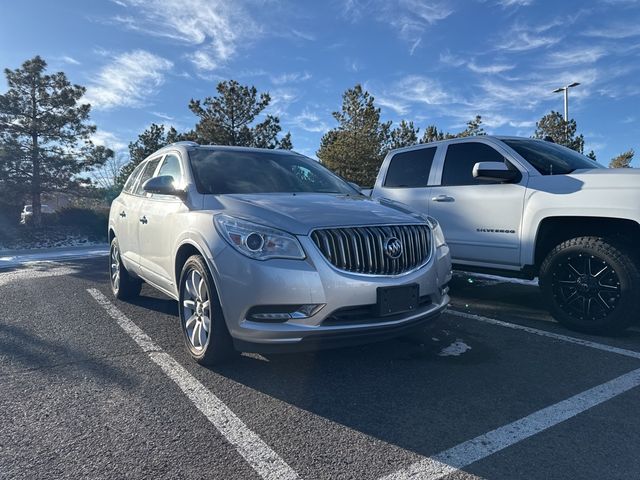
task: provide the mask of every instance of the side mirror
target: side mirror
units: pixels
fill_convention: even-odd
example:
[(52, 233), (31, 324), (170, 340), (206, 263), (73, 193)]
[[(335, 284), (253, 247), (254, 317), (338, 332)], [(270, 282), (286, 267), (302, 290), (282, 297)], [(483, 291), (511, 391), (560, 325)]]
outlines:
[(176, 189), (174, 185), (174, 180), (172, 176), (168, 175), (164, 175), (162, 176), (154, 177), (145, 182), (142, 189), (146, 192), (154, 194), (171, 195), (180, 197), (184, 197), (186, 191), (182, 190)]
[(479, 162), (474, 165), (473, 170), (473, 177), (480, 179), (501, 182), (516, 182), (520, 180), (522, 174), (517, 170), (509, 169), (505, 163), (501, 162)]

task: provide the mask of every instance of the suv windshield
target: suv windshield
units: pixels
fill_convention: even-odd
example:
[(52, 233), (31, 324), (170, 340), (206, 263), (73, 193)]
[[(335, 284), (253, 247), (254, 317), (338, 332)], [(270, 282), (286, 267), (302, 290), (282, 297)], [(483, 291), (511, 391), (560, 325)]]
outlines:
[(602, 165), (579, 153), (566, 147), (550, 142), (542, 140), (526, 139), (502, 139), (503, 142), (513, 149), (519, 154), (543, 175), (548, 175), (569, 174), (575, 170), (586, 169), (604, 168)]
[(221, 150), (206, 148), (191, 150), (189, 156), (197, 187), (201, 193), (216, 194), (288, 193), (300, 192), (354, 194), (359, 193), (346, 182), (313, 160), (298, 154), (274, 151), (273, 152)]

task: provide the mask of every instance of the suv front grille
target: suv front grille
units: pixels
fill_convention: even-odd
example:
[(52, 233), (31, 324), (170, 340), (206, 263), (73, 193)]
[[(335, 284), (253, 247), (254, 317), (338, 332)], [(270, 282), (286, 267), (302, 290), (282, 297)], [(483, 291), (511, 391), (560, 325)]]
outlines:
[[(415, 269), (423, 265), (429, 260), (431, 239), (430, 230), (427, 225), (401, 225), (397, 226), (375, 226), (344, 228), (322, 229), (314, 230), (310, 236), (320, 251), (329, 262), (338, 269), (350, 272), (377, 275), (398, 275)], [(398, 251), (397, 244), (393, 239), (399, 240), (401, 246), (399, 255), (395, 258)]]

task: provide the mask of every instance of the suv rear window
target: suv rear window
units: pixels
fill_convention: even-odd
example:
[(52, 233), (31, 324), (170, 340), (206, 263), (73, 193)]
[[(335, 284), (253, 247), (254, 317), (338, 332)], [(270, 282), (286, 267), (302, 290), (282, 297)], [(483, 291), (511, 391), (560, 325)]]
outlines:
[(412, 150), (395, 154), (392, 158), (389, 165), (386, 176), (384, 186), (392, 188), (412, 188), (427, 187), (429, 175), (437, 147), (431, 147)]

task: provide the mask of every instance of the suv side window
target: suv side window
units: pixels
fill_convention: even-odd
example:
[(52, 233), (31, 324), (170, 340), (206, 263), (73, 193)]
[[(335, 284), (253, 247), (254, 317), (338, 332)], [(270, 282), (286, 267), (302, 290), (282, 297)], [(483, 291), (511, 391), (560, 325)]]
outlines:
[(499, 183), (484, 180), (480, 180), (473, 177), (473, 168), (476, 163), (481, 162), (505, 162), (505, 157), (487, 144), (476, 142), (467, 142), (463, 143), (455, 143), (448, 146), (443, 168), (441, 186), (455, 186), (472, 185), (492, 183)]
[(143, 185), (148, 179), (152, 178), (158, 165), (160, 161), (161, 157), (158, 157), (147, 162), (137, 184), (134, 194), (139, 195), (144, 195)]
[(180, 185), (182, 182), (182, 173), (178, 156), (175, 154), (168, 154), (165, 158), (161, 166), (157, 176), (172, 176), (174, 180), (174, 185)]
[(437, 147), (424, 148), (398, 153), (392, 157), (387, 171), (384, 186), (394, 188), (402, 187), (407, 188), (427, 187), (429, 175)]
[(122, 190), (126, 193), (131, 193), (135, 183), (135, 181), (138, 175), (142, 169), (143, 168), (143, 164), (139, 164), (133, 171), (128, 178)]

